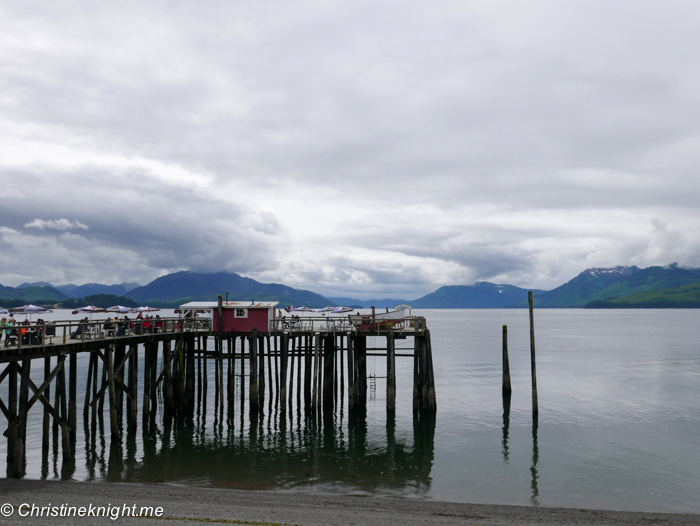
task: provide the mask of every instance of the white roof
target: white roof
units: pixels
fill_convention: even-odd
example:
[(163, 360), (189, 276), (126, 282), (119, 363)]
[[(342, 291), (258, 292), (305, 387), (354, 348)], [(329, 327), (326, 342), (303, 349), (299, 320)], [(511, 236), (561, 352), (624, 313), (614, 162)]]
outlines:
[[(229, 301), (228, 303), (224, 302), (222, 306), (225, 308), (235, 308), (258, 309), (270, 309), (277, 306), (280, 302), (258, 302), (252, 303), (249, 301)], [(180, 309), (197, 309), (212, 310), (218, 308), (218, 301), (192, 301), (184, 304), (180, 306)]]

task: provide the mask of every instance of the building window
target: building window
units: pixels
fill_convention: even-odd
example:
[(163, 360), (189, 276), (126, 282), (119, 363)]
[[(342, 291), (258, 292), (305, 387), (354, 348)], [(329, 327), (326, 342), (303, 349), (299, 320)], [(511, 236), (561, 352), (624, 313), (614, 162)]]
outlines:
[(248, 310), (246, 309), (242, 309), (239, 308), (235, 309), (235, 318), (247, 318), (248, 316)]

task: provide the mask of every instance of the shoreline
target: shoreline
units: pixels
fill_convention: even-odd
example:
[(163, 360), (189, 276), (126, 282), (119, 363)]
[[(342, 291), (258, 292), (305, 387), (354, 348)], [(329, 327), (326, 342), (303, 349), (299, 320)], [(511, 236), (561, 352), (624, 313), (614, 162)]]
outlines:
[(21, 504), (41, 506), (70, 506), (137, 507), (162, 507), (162, 516), (153, 518), (121, 516), (116, 520), (119, 524), (151, 524), (155, 519), (170, 524), (220, 523), (225, 524), (248, 524), (260, 526), (287, 525), (319, 526), (324, 525), (371, 525), (380, 524), (389, 526), (436, 525), (545, 525), (567, 525), (571, 526), (659, 524), (673, 526), (700, 524), (700, 515), (695, 514), (642, 512), (459, 503), (433, 500), (421, 500), (387, 497), (336, 495), (258, 490), (243, 490), (154, 484), (2, 479), (0, 483), (0, 505), (9, 504), (13, 507), (11, 516), (0, 518), (2, 524), (113, 524), (115, 519), (110, 517), (19, 517)]

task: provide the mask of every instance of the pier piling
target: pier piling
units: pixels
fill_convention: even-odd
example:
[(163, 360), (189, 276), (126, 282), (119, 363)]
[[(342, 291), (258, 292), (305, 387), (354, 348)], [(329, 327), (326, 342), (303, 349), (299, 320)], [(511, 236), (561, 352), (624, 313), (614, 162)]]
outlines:
[(502, 366), (503, 370), (502, 377), (502, 392), (503, 396), (511, 396), (511, 383), (508, 352), (508, 332), (507, 325), (503, 325), (502, 330)]
[(534, 414), (538, 413), (538, 404), (537, 389), (536, 370), (535, 347), (534, 316), (533, 307), (533, 295), (531, 290), (528, 293), (529, 314), (530, 334), (531, 365), (532, 387), (532, 410)]

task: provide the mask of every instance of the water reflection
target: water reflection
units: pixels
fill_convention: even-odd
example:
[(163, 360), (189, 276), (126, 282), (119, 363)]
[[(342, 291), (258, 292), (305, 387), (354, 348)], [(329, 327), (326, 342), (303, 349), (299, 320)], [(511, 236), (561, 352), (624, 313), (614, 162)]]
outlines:
[[(312, 417), (304, 417), (289, 421), (287, 411), (282, 411), (251, 413), (245, 425), (225, 426), (225, 434), (218, 426), (206, 433), (200, 419), (164, 418), (161, 425), (149, 424), (141, 436), (143, 455), (139, 462), (136, 457), (137, 445), (135, 434), (131, 433), (110, 444), (105, 479), (112, 482), (134, 481), (145, 482), (173, 481), (243, 489), (289, 489), (311, 486), (334, 490), (416, 495), (428, 492), (431, 485), (431, 471), (434, 460), (435, 415), (414, 414), (412, 441), (397, 438), (395, 416), (387, 416), (385, 442), (375, 436), (369, 441), (365, 411), (361, 410), (347, 416), (337, 412), (323, 417), (322, 421)], [(86, 456), (88, 474), (96, 474), (96, 464), (103, 466), (104, 459), (95, 454), (96, 435), (86, 429), (91, 436)]]
[(503, 435), (502, 442), (502, 447), (503, 461), (507, 464), (509, 460), (509, 448), (508, 444), (509, 436), (510, 414), (511, 398), (511, 393), (503, 393), (503, 424), (502, 431)]

